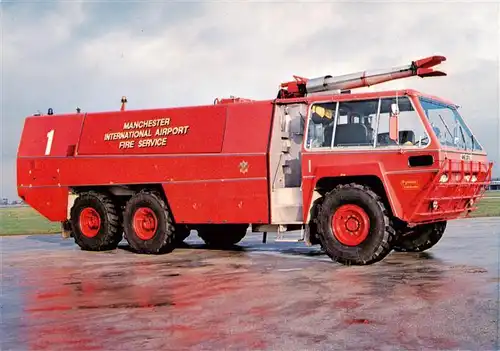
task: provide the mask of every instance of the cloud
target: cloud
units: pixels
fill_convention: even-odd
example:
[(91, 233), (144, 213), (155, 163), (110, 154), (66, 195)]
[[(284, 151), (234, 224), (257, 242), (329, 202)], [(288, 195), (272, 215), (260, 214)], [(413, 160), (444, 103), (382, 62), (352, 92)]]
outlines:
[(49, 106), (57, 112), (72, 112), (78, 105), (85, 111), (117, 110), (122, 95), (128, 96), (129, 108), (149, 108), (211, 103), (215, 97), (237, 95), (258, 99), (275, 98), (279, 83), (291, 79), (293, 74), (312, 77), (328, 74), (337, 75), (368, 69), (404, 65), (414, 59), (435, 54), (447, 55), (448, 61), (442, 66), (450, 76), (444, 78), (412, 79), (396, 81), (364, 90), (410, 87), (450, 99), (463, 106), (462, 113), (492, 157), (499, 160), (498, 134), (499, 100), (498, 79), (499, 5), (495, 3), (419, 2), (328, 3), (324, 2), (200, 3), (112, 2), (44, 2), (3, 4), (2, 95), (2, 195), (15, 197), (15, 156), (24, 118), (38, 110), (45, 112)]

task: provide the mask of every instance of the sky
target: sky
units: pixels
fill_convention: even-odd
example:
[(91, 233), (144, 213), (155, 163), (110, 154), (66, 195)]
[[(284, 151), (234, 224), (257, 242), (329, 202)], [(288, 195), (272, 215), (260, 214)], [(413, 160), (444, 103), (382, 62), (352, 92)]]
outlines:
[[(226, 2), (108, 1), (3, 1), (1, 5), (1, 113), (1, 197), (17, 198), (15, 159), (24, 119), (39, 110), (45, 114), (50, 106), (57, 113), (74, 112), (77, 106), (88, 112), (118, 110), (123, 94), (128, 98), (128, 109), (158, 108), (174, 106), (212, 104), (215, 98), (233, 95), (256, 99), (275, 98), (280, 83), (291, 80), (293, 75), (313, 77), (345, 74), (364, 70), (399, 66), (429, 55), (444, 55), (448, 60), (440, 66), (449, 76), (423, 79), (416, 77), (382, 84), (359, 91), (411, 88), (449, 99), (461, 106), (461, 113), (494, 162), (500, 162), (499, 84), (500, 26), (500, 5), (495, 1), (438, 1), (331, 2), (323, 1)], [(500, 176), (498, 164), (494, 172)]]

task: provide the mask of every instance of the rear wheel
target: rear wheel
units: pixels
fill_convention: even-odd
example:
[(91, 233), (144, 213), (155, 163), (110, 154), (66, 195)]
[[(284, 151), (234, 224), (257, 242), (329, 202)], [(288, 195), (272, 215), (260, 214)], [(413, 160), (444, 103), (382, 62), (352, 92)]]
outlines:
[(115, 249), (122, 239), (122, 233), (121, 218), (118, 206), (114, 202), (110, 197), (104, 194), (95, 192), (81, 193), (76, 199), (71, 209), (70, 219), (71, 223), (72, 235), (81, 249), (91, 251), (102, 251)]
[(153, 254), (169, 252), (173, 250), (175, 245), (175, 228), (171, 214), (165, 202), (158, 193), (146, 191), (142, 191), (132, 197), (126, 204), (124, 214), (124, 226), (125, 238), (133, 249), (140, 253)]
[(391, 225), (387, 211), (379, 196), (367, 187), (356, 184), (338, 185), (334, 190), (325, 195), (317, 218), (319, 238), (323, 249), (332, 260), (347, 265), (366, 265), (380, 261), (390, 253), (393, 239), (395, 233)]
[(248, 224), (216, 224), (212, 225), (208, 225), (197, 228), (198, 235), (207, 245), (217, 247), (229, 247), (234, 245), (242, 240), (245, 236), (248, 228)]
[(447, 222), (445, 221), (434, 223), (419, 225), (401, 234), (394, 245), (394, 250), (400, 252), (422, 252), (429, 249), (438, 243), (441, 239), (446, 228)]

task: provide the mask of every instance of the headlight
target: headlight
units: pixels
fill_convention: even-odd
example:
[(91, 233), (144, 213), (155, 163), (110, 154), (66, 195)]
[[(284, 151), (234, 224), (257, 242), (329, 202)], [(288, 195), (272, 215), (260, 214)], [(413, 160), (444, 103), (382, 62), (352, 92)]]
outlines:
[(440, 181), (442, 183), (444, 183), (448, 181), (448, 177), (447, 174), (443, 174), (442, 176), (441, 174)]
[(469, 176), (471, 175), (465, 175), (464, 178), (467, 182), (469, 182), (471, 177)]
[(477, 180), (477, 178), (474, 174), (471, 179), (471, 182), (476, 182)]

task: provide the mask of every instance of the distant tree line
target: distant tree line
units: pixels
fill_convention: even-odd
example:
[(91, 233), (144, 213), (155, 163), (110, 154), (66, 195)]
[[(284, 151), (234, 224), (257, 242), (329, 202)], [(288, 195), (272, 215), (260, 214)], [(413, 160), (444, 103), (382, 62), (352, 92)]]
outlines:
[(21, 200), (15, 200), (9, 201), (9, 199), (7, 198), (2, 198), (0, 205), (4, 206), (13, 205), (21, 205), (25, 203)]

